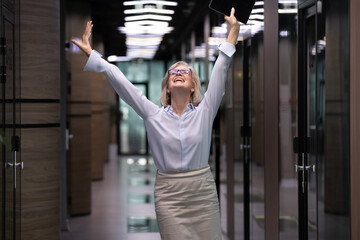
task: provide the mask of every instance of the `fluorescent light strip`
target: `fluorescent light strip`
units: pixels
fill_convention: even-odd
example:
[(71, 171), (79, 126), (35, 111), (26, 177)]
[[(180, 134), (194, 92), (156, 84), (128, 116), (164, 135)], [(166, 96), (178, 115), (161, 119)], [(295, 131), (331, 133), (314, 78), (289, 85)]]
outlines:
[(126, 43), (126, 45), (139, 46), (150, 46), (159, 45), (161, 43), (162, 39), (158, 41), (136, 41), (128, 40), (127, 38)]
[(259, 1), (255, 2), (254, 6), (257, 6), (264, 5), (264, 1)]
[(128, 6), (144, 4), (155, 4), (169, 6), (176, 6), (179, 4), (176, 2), (168, 1), (152, 0), (141, 0), (139, 1), (124, 1), (123, 4), (124, 6)]
[(144, 37), (138, 36), (140, 37), (128, 37), (126, 41), (133, 42), (145, 42), (143, 41), (150, 42), (160, 42), (164, 39), (161, 37), (150, 37), (142, 36)]
[(217, 46), (222, 42), (226, 41), (226, 37), (220, 38), (222, 37), (209, 37), (208, 40), (208, 44), (212, 46)]
[(131, 58), (141, 58), (152, 59), (156, 52), (156, 50), (140, 49), (129, 49), (127, 52), (127, 56)]
[(252, 20), (248, 20), (247, 25), (253, 25), (264, 26), (264, 22), (262, 21)]
[(298, 10), (296, 9), (278, 9), (278, 13), (281, 14), (297, 14), (298, 12)]
[(138, 27), (146, 25), (150, 25), (152, 27), (159, 27), (164, 28), (168, 27), (169, 23), (168, 22), (154, 21), (148, 20), (144, 20), (142, 21), (126, 22), (124, 23), (125, 27)]
[(249, 19), (253, 19), (264, 20), (264, 15), (258, 14), (251, 14), (249, 17)]
[(264, 8), (261, 8), (257, 9), (253, 9), (251, 13), (251, 14), (264, 13)]
[(137, 9), (132, 9), (124, 10), (124, 14), (135, 14), (150, 13), (167, 14), (174, 14), (175, 11), (173, 10), (162, 9), (154, 8), (141, 8)]
[(221, 27), (213, 27), (212, 29), (212, 33), (215, 34), (226, 34), (227, 32), (227, 28)]
[(279, 0), (279, 2), (277, 3), (284, 4), (297, 4), (298, 2), (298, 0)]
[(147, 14), (145, 15), (131, 16), (125, 17), (125, 21), (130, 21), (147, 20), (154, 20), (171, 21), (172, 19), (172, 17), (168, 16), (164, 16), (151, 14)]
[(110, 62), (115, 62), (126, 61), (130, 61), (131, 59), (130, 57), (126, 56), (118, 56), (112, 55), (110, 56), (106, 59)]
[(126, 45), (128, 50), (135, 50), (142, 49), (140, 50), (144, 49), (157, 51), (156, 50), (158, 49), (159, 45), (146, 45), (148, 46), (143, 45), (139, 46), (141, 45), (127, 45), (129, 44)]
[(139, 26), (135, 28), (133, 27), (118, 27), (118, 30), (125, 34), (129, 35), (142, 34), (146, 34), (163, 35), (169, 33), (173, 30), (173, 27), (168, 27), (164, 28), (160, 27), (155, 28), (152, 26)]

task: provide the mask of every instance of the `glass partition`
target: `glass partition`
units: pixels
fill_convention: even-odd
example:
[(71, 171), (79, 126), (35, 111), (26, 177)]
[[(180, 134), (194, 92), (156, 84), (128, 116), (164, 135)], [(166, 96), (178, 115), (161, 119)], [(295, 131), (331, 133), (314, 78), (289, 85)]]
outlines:
[[(279, 117), (279, 137), (280, 173), (279, 178), (280, 240), (299, 239), (299, 220), (306, 215), (307, 221), (307, 239), (350, 239), (350, 219), (349, 138), (349, 28), (344, 26), (349, 26), (349, 1), (336, 0), (332, 1), (287, 1), (279, 0), (279, 101), (280, 106)], [(298, 167), (295, 172), (298, 154), (294, 152), (293, 137), (298, 136), (301, 126), (298, 109), (305, 106), (307, 117), (305, 115), (307, 144), (304, 158), (308, 160), (308, 167), (306, 171)], [(299, 191), (306, 191), (306, 205), (299, 206)], [(305, 189), (301, 189), (302, 184), (298, 182), (298, 176), (303, 174), (308, 181)], [(297, 88), (306, 86), (302, 97)]]

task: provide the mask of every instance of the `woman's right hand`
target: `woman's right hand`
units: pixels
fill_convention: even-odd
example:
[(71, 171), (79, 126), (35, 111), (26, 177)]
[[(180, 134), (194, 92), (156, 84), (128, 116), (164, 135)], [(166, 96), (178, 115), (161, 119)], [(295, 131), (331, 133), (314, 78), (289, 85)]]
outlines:
[(77, 40), (72, 40), (73, 44), (74, 44), (80, 48), (87, 56), (90, 56), (92, 49), (90, 44), (89, 39), (91, 35), (91, 31), (93, 26), (92, 21), (88, 21), (84, 32), (82, 36), (81, 42), (75, 41)]

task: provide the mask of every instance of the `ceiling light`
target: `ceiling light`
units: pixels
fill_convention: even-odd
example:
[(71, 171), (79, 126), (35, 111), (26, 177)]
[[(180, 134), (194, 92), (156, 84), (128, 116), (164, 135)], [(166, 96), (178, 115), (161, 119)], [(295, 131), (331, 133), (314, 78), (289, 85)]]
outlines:
[(253, 20), (248, 20), (247, 25), (253, 25), (264, 26), (264, 22), (263, 21)]
[(253, 9), (251, 13), (252, 14), (260, 13), (264, 13), (264, 8), (259, 8), (257, 9)]
[(132, 9), (124, 10), (124, 14), (137, 14), (150, 13), (167, 14), (174, 14), (175, 11), (173, 10), (162, 9), (154, 8), (141, 8), (137, 9)]
[(168, 22), (156, 21), (146, 20), (142, 20), (144, 21), (125, 22), (125, 27), (135, 27), (147, 25), (153, 27), (160, 27), (164, 28), (168, 27), (169, 23)]
[(146, 46), (159, 45), (161, 43), (162, 39), (162, 37), (153, 38), (149, 38), (133, 37), (129, 37), (126, 39), (126, 43), (127, 45), (140, 46)]
[(281, 37), (285, 37), (289, 36), (289, 31), (285, 30), (281, 30), (283, 31), (280, 31), (280, 35)]
[(294, 9), (278, 9), (278, 13), (281, 14), (297, 14), (298, 10), (296, 8)]
[(138, 1), (126, 1), (122, 4), (125, 6), (137, 5), (144, 4), (155, 4), (169, 6), (176, 6), (179, 4), (176, 2), (169, 1), (153, 0), (140, 0)]
[(171, 21), (172, 19), (172, 17), (168, 16), (164, 16), (151, 14), (147, 14), (145, 15), (131, 16), (125, 17), (125, 21), (130, 21), (147, 20), (154, 20)]
[(279, 0), (279, 3), (282, 4), (297, 4), (298, 2), (298, 0)]
[(142, 34), (148, 34), (163, 35), (169, 33), (173, 30), (173, 27), (158, 27), (154, 28), (153, 26), (139, 26), (135, 27), (118, 27), (118, 30), (125, 34), (129, 35)]
[(264, 20), (264, 15), (258, 14), (251, 14), (249, 17), (249, 19), (253, 19)]

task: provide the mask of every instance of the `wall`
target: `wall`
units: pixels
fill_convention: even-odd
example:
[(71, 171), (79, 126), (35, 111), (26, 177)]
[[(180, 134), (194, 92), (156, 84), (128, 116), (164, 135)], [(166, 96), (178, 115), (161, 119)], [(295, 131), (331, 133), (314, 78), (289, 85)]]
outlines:
[(359, 160), (360, 152), (360, 110), (359, 106), (360, 100), (360, 81), (359, 83), (360, 70), (359, 66), (360, 62), (360, 29), (358, 25), (360, 21), (360, 15), (358, 14), (360, 10), (360, 2), (357, 0), (350, 0), (350, 76), (350, 152), (351, 166), (350, 170), (351, 180), (351, 239), (355, 240), (360, 238), (360, 190), (359, 186), (360, 178), (360, 164)]
[(21, 124), (30, 126), (21, 130), (21, 158), (24, 163), (24, 168), (21, 175), (21, 239), (60, 239), (60, 218), (59, 214), (60, 198), (60, 99), (60, 70), (59, 35), (60, 31), (59, 0), (40, 0), (36, 1), (22, 0), (20, 4), (20, 42), (21, 96), (22, 102), (21, 109)]

